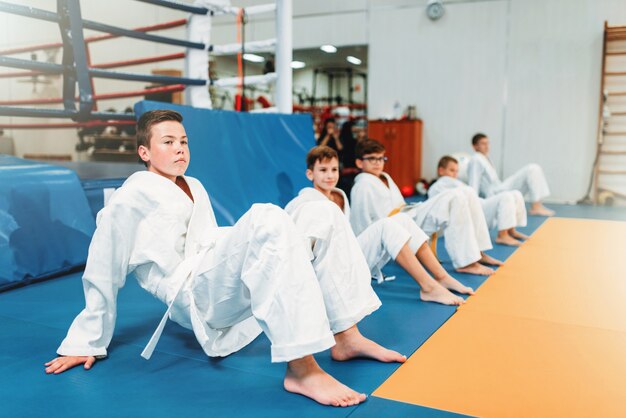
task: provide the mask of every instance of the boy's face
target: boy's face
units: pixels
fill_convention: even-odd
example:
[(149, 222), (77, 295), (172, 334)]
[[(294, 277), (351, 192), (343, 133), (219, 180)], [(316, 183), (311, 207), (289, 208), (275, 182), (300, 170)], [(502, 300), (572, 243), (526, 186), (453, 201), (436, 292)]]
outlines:
[(384, 152), (379, 153), (372, 153), (364, 155), (361, 159), (356, 159), (356, 164), (358, 168), (367, 173), (372, 174), (378, 177), (383, 173), (386, 158)]
[(189, 163), (190, 157), (186, 132), (182, 124), (176, 121), (165, 121), (153, 125), (151, 129), (150, 147), (140, 146), (138, 150), (139, 155), (142, 160), (147, 163), (148, 170), (174, 181), (185, 173)]
[(489, 154), (489, 138), (485, 137), (479, 140), (474, 147), (475, 151), (479, 152), (485, 155)]
[(339, 166), (337, 158), (333, 158), (331, 159), (326, 159), (322, 161), (316, 161), (312, 169), (307, 169), (306, 175), (308, 179), (312, 181), (314, 188), (324, 193), (327, 193), (331, 191), (335, 188), (339, 178)]
[(441, 178), (441, 176), (446, 176), (454, 178), (458, 178), (458, 164), (450, 160), (445, 168), (438, 167), (438, 174)]

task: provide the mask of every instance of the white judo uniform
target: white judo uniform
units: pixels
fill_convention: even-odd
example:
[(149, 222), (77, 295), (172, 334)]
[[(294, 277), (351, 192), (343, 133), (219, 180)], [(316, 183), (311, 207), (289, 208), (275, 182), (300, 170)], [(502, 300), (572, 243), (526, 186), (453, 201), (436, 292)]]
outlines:
[[(488, 198), (481, 198), (479, 199), (487, 224), (489, 228), (496, 228), (500, 231), (518, 227), (522, 227), (527, 225), (527, 216), (525, 204), (522, 194), (518, 190), (500, 192)], [(476, 195), (476, 191), (458, 179), (447, 176), (442, 176), (433, 184), (428, 188), (428, 196), (431, 198), (446, 190), (455, 189), (460, 188)]]
[[(218, 228), (206, 190), (195, 178), (185, 177), (194, 198), (194, 202), (173, 182), (157, 174), (146, 171), (133, 174), (114, 195), (97, 217), (97, 229), (91, 243), (83, 280), (86, 304), (84, 310), (76, 317), (58, 351), (59, 355), (106, 355), (116, 322), (116, 302), (118, 290), (125, 284), (127, 274), (133, 272), (141, 287), (169, 306), (169, 318), (192, 331), (208, 356), (225, 356), (242, 348), (264, 331), (271, 342), (272, 362), (288, 361), (330, 348), (335, 343), (330, 324), (351, 325), (373, 306), (343, 306), (344, 297), (350, 303), (353, 299), (349, 294), (353, 289), (341, 284), (332, 289), (332, 298), (325, 300), (319, 285), (326, 277), (316, 277), (305, 240), (287, 214), (277, 206), (256, 204), (232, 227)], [(322, 265), (327, 254), (320, 253), (317, 262)]]
[(519, 170), (514, 174), (502, 181), (499, 177), (491, 161), (483, 153), (475, 152), (471, 158), (468, 165), (468, 184), (482, 197), (490, 197), (500, 192), (505, 191), (518, 190), (530, 202), (539, 202), (550, 194), (549, 188), (543, 172), (540, 166), (536, 164), (530, 164)]
[(356, 176), (354, 185), (351, 191), (352, 210), (350, 217), (354, 232), (359, 234), (376, 221), (387, 217), (398, 210), (411, 218), (423, 232), (430, 235), (443, 229), (446, 249), (455, 268), (465, 267), (481, 259), (480, 252), (493, 248), (484, 216), (477, 198), (470, 199), (465, 191), (459, 189), (447, 190), (427, 201), (414, 204), (406, 204), (396, 184), (387, 173), (383, 173), (388, 182), (389, 188), (384, 184), (382, 180), (369, 173), (362, 173)]
[[(426, 234), (420, 229), (410, 217), (405, 214), (400, 213), (391, 217), (381, 219), (373, 223), (355, 237), (360, 249), (361, 259), (364, 255), (369, 271), (369, 275), (381, 281), (383, 277), (381, 269), (392, 259), (396, 259), (402, 247), (407, 243), (414, 255), (428, 238)], [(329, 200), (323, 193), (311, 187), (302, 189), (296, 198), (289, 202), (285, 209), (294, 219), (296, 224), (306, 236), (315, 235), (309, 231), (319, 228), (318, 224), (324, 222), (324, 218), (330, 218), (329, 214), (321, 212), (318, 202), (326, 202), (323, 206), (331, 205), (335, 207), (331, 212), (341, 213), (341, 208)], [(334, 191), (340, 194), (344, 201), (342, 220), (335, 221), (342, 229), (345, 227), (350, 228), (350, 206), (347, 196), (341, 189), (335, 188)], [(339, 264), (343, 260), (337, 260)]]

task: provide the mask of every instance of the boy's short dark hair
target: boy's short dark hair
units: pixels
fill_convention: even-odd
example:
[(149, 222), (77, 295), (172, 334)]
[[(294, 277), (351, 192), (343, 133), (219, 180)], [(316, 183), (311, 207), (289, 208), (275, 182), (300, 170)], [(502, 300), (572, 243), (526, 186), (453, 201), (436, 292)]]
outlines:
[(372, 139), (365, 139), (359, 142), (358, 142), (355, 148), (355, 155), (356, 159), (362, 159), (366, 155), (376, 153), (384, 153), (385, 149), (384, 145), (376, 140)]
[(311, 149), (307, 154), (306, 159), (307, 169), (313, 170), (314, 166), (317, 161), (322, 162), (325, 160), (331, 160), (334, 158), (338, 160), (338, 154), (334, 149), (327, 146), (316, 146)]
[(439, 168), (446, 169), (449, 163), (454, 163), (458, 164), (458, 160), (453, 157), (446, 155), (441, 158), (438, 163), (438, 170)]
[(153, 110), (144, 113), (137, 122), (137, 148), (142, 145), (150, 149), (151, 128), (156, 124), (167, 121), (174, 121), (182, 123), (183, 118), (181, 114), (172, 110)]
[(472, 144), (473, 146), (477, 145), (480, 140), (487, 137), (488, 136), (482, 133), (476, 133), (472, 138)]

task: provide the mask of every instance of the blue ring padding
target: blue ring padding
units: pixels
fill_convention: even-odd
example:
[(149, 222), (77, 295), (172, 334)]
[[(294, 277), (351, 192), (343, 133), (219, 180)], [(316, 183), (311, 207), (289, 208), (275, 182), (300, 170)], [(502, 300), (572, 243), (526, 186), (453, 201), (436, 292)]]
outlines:
[(104, 189), (116, 189), (120, 187), (126, 179), (124, 178), (117, 178), (115, 179), (83, 180), (81, 182), (82, 186), (93, 216), (95, 220), (98, 212), (104, 207)]
[(183, 115), (183, 121), (189, 140), (191, 158), (187, 174), (200, 179), (209, 194), (219, 225), (231, 225), (245, 213), (253, 203), (273, 203), (283, 207), (304, 187), (311, 186), (305, 175), (306, 168), (305, 157), (309, 149), (315, 145), (312, 117), (307, 114), (260, 114), (202, 109), (160, 102), (142, 101), (135, 105), (135, 113), (138, 117), (148, 110), (165, 109), (175, 110)]
[(75, 269), (85, 263), (90, 240), (95, 228), (95, 221), (77, 176), (73, 171), (60, 167), (4, 155), (0, 155), (0, 290), (42, 279)]
[[(183, 114), (185, 128), (190, 139), (191, 161), (187, 174), (197, 178), (203, 183), (211, 198), (218, 222), (222, 225), (231, 225), (248, 210), (253, 202), (268, 202), (283, 206), (309, 183), (304, 174), (306, 153), (315, 144), (310, 115), (256, 114), (209, 110), (155, 102), (144, 101), (137, 104), (134, 111), (139, 115), (148, 110), (170, 108)], [(0, 155), (0, 290), (42, 279), (71, 270), (85, 263), (89, 243), (95, 227), (94, 215), (102, 206), (102, 188), (117, 187), (122, 183), (122, 177), (84, 181), (82, 186), (75, 172), (67, 168)]]
[(52, 164), (67, 168), (75, 172), (79, 178), (93, 216), (95, 220), (97, 214), (104, 206), (104, 189), (116, 189), (120, 187), (129, 176), (138, 171), (142, 171), (146, 168), (140, 163), (105, 162), (85, 161), (53, 161)]

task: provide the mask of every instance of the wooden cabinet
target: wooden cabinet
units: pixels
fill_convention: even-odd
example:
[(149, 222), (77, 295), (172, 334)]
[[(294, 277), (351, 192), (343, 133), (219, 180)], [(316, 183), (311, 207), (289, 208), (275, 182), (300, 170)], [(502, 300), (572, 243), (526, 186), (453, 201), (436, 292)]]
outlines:
[(382, 143), (385, 147), (388, 160), (385, 164), (385, 171), (389, 173), (399, 187), (409, 185), (414, 187), (416, 183), (421, 177), (422, 135), (422, 120), (370, 120), (368, 123), (368, 137), (376, 140)]

